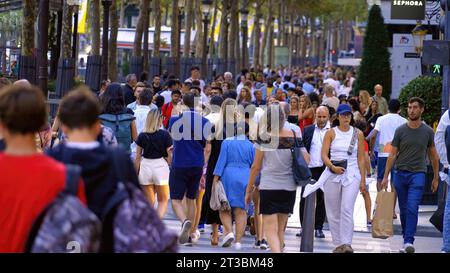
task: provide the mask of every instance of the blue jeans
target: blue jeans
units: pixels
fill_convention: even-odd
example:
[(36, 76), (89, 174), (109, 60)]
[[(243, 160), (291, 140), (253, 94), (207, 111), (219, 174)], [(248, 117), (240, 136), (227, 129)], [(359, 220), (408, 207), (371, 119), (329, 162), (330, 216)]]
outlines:
[(450, 193), (449, 195), (450, 190), (450, 186), (449, 184), (447, 194), (447, 198), (444, 216), (443, 235), (443, 248), (442, 250), (447, 253), (450, 253)]
[(426, 180), (426, 174), (423, 172), (411, 172), (398, 170), (394, 170), (394, 185), (398, 198), (400, 210), (400, 217), (404, 242), (414, 244), (414, 237), (417, 228), (419, 207), (424, 191)]

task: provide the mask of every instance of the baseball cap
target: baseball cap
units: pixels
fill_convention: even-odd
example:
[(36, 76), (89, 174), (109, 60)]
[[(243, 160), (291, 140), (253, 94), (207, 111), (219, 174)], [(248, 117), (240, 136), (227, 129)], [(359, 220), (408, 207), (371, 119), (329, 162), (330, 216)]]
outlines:
[(336, 113), (339, 115), (343, 114), (348, 113), (352, 114), (352, 110), (350, 106), (347, 104), (340, 104), (337, 109)]

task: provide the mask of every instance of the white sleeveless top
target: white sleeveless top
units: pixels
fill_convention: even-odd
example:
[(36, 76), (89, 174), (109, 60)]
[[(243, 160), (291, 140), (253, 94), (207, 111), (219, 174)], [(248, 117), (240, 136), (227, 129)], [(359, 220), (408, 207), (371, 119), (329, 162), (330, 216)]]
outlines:
[(341, 131), (338, 127), (334, 127), (333, 129), (335, 133), (335, 137), (330, 146), (330, 153), (332, 161), (347, 160), (349, 165), (357, 164), (358, 140), (356, 139), (353, 152), (350, 157), (347, 152), (350, 146), (353, 135), (355, 128), (351, 126), (349, 131), (345, 132)]

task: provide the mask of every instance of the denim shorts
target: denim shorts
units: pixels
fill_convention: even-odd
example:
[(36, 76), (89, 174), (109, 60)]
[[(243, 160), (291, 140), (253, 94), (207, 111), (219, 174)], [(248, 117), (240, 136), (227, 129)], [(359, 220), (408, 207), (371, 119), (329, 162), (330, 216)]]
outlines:
[[(385, 172), (387, 161), (388, 157), (378, 157), (377, 168), (377, 180), (379, 181), (383, 180)], [(393, 171), (393, 167), (391, 170), (391, 182), (393, 182), (393, 176), (394, 178)]]

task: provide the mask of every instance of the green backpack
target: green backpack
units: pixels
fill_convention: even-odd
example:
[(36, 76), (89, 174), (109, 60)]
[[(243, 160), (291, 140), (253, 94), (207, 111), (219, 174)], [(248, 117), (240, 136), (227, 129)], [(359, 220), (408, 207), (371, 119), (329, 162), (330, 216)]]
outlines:
[(131, 151), (130, 146), (132, 143), (131, 128), (131, 124), (135, 118), (132, 114), (116, 114), (118, 115), (111, 114), (103, 114), (99, 116), (102, 124), (103, 125), (111, 129), (114, 133), (119, 145), (121, 145), (129, 154)]

